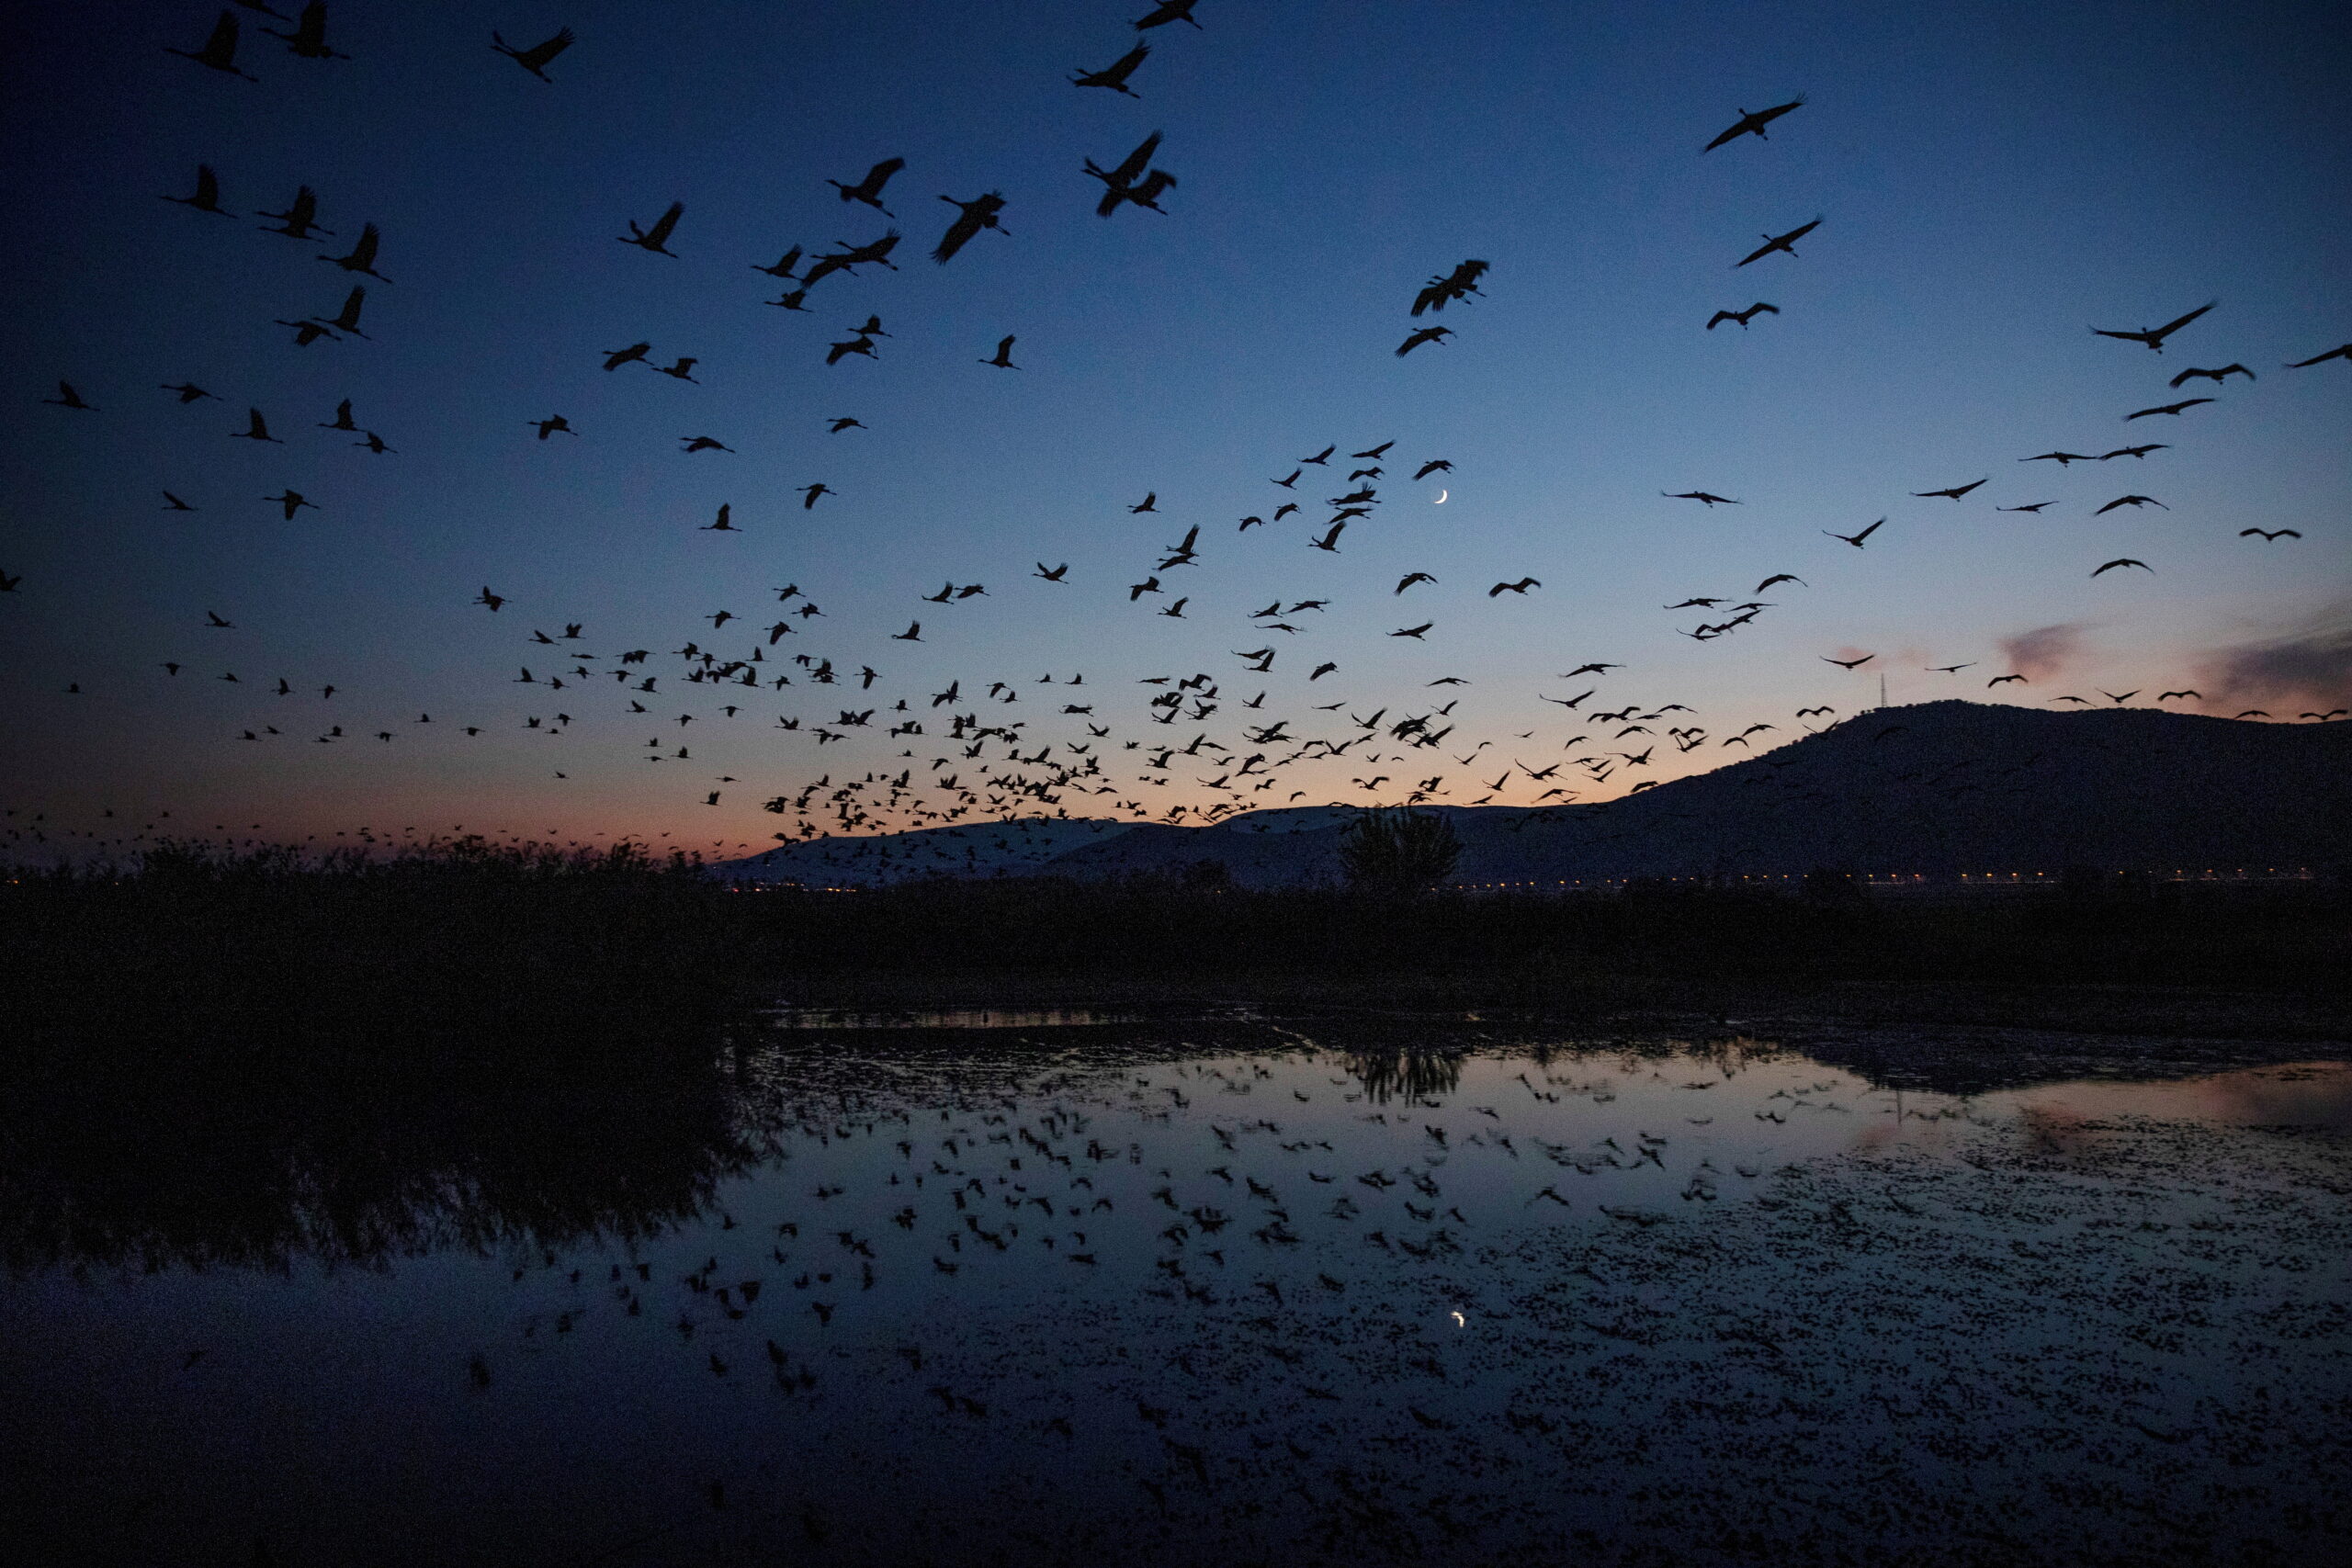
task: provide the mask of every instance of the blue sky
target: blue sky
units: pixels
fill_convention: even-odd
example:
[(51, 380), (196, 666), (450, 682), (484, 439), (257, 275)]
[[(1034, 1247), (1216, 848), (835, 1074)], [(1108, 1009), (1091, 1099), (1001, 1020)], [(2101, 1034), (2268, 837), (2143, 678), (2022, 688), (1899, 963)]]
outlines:
[[(1133, 100), (1066, 82), (1131, 47), (1141, 2), (1026, 5), (333, 6), (334, 62), (297, 60), (247, 16), (239, 82), (164, 52), (201, 42), (211, 9), (90, 5), (19, 32), (4, 113), (15, 166), (43, 171), (12, 203), (0, 285), (17, 302), (0, 443), (0, 804), (102, 834), (132, 820), (322, 833), (367, 826), (651, 836), (732, 848), (789, 826), (757, 805), (809, 779), (930, 761), (920, 741), (813, 743), (843, 687), (733, 694), (661, 681), (662, 707), (633, 716), (609, 679), (523, 686), (531, 629), (582, 622), (585, 650), (749, 649), (753, 637), (697, 617), (773, 620), (774, 587), (798, 582), (827, 612), (774, 648), (880, 670), (873, 699), (1085, 671), (1109, 741), (1216, 739), (1279, 714), (1300, 734), (1350, 735), (1313, 703), (1415, 712), (1458, 695), (1456, 746), (1493, 741), (1473, 767), (1420, 750), (1388, 773), (1448, 774), (1441, 799), (1529, 802), (1534, 787), (1485, 788), (1507, 751), (1540, 767), (1580, 725), (1536, 699), (1583, 661), (1617, 662), (1591, 705), (1686, 704), (1709, 741), (1580, 789), (1586, 801), (1734, 758), (1720, 739), (1804, 706), (1961, 695), (2042, 705), (2059, 694), (2218, 683), (2231, 649), (2280, 639), (2319, 646), (2321, 677), (2281, 700), (2324, 701), (2346, 626), (2348, 363), (2280, 368), (2352, 338), (2352, 143), (2340, 128), (2341, 19), (2321, 6), (1325, 5), (1201, 3), (1200, 26), (1153, 28)], [(1301, 515), (1237, 535), (1301, 456), (1393, 440), (1377, 510), (1323, 555), (1316, 468)], [(900, 267), (826, 279), (793, 314), (753, 265), (876, 237), (888, 221), (827, 186), (895, 154)], [(353, 278), (325, 264), (369, 220), (385, 237), (358, 340), (299, 346), (273, 319), (334, 314)], [(1110, 163), (1159, 130), (1167, 208), (1096, 219), (1081, 159)], [(1433, 318), (1456, 335), (1397, 359), (1421, 281), (1472, 255), (1491, 262), (1483, 294)], [(1786, 572), (1755, 623), (1702, 644), (1663, 605)], [(1142, 676), (1216, 673), (1225, 709), (1199, 726), (1146, 728)], [(2080, 628), (2070, 661), (1988, 694), (2005, 638), (2052, 625)], [(1004, 193), (1003, 223), (944, 267), (924, 259), (959, 197)], [(1367, 799), (1349, 764), (1303, 762), (1248, 803)], [(311, 245), (254, 230), (304, 183), (337, 239)], [(492, 25), (515, 42), (576, 30), (544, 85), (489, 49)], [(2214, 389), (2167, 376), (2236, 361), (2257, 372), (2177, 418), (2125, 412)], [(637, 340), (698, 359), (696, 386), (599, 360)], [(1134, 605), (1125, 592), (1195, 523), (1202, 558)], [(2217, 298), (2160, 355), (2086, 330), (2154, 325)], [(1738, 113), (1803, 96), (1770, 135), (1699, 153)], [(202, 161), (218, 168), (233, 221), (171, 205)], [(682, 199), (673, 260), (613, 242)], [(2169, 450), (2067, 469), (2018, 457), (2139, 441)], [(316, 428), (345, 396), (394, 455)], [(1819, 216), (1798, 254), (1733, 266), (1758, 240)], [(1223, 799), (1186, 773), (1145, 799), (1152, 813)], [(1332, 604), (1261, 634), (1246, 614), (1275, 597)], [(1089, 740), (1024, 686), (1030, 737)], [(878, 360), (822, 358), (873, 311)], [(1067, 799), (1073, 815), (1141, 797), (1114, 756), (1111, 795)], [(260, 499), (291, 486), (319, 503), (289, 525)], [(1762, 299), (1781, 308), (1746, 331), (1704, 321)], [(258, 405), (285, 446), (227, 439)], [(582, 434), (537, 443), (524, 422), (560, 412)], [(2205, 711), (2279, 706), (2243, 682)], [(41, 407), (63, 376), (100, 412)], [(944, 581), (989, 588), (959, 605), (922, 604)], [(220, 395), (183, 408), (157, 387), (187, 378)], [(1695, 488), (1740, 499), (1713, 510), (1658, 495)], [(708, 434), (737, 451), (682, 456), (676, 437)], [(1232, 654), (1281, 644), (1262, 682)], [(1881, 655), (1850, 676), (1821, 661), (1846, 649)], [(1018, 372), (977, 364), (1010, 332)], [(1965, 502), (1911, 496), (1987, 476)], [(1887, 516), (1864, 550), (1829, 540)], [(2091, 515), (2125, 492), (2166, 504)], [(742, 533), (699, 532), (725, 502)], [(648, 737), (691, 756), (646, 765)], [(2087, 575), (2119, 555), (2156, 568)]]

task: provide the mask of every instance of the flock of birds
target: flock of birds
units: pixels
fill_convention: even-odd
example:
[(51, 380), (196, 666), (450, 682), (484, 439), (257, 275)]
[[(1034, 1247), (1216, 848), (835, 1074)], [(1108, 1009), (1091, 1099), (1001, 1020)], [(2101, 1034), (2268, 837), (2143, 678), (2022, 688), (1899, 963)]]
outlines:
[[(1583, 691), (1533, 694), (1577, 728), (1563, 740), (1536, 728), (1461, 739), (1470, 679), (1437, 661), (1412, 694), (1355, 694), (1350, 649), (1321, 645), (1316, 632), (1340, 594), (1322, 580), (1250, 609), (1209, 606), (1184, 583), (1212, 547), (1197, 522), (1138, 563), (1134, 580), (1106, 590), (1156, 617), (1249, 629), (1211, 632), (1202, 662), (1143, 676), (1139, 692), (1108, 692), (1080, 670), (1039, 675), (971, 672), (917, 685), (845, 649), (815, 597), (797, 581), (777, 585), (764, 613), (719, 605), (679, 646), (588, 651), (586, 625), (560, 611), (530, 628), (511, 682), (546, 693), (546, 711), (526, 716), (522, 728), (560, 737), (590, 711), (637, 732), (627, 748), (650, 763), (695, 763), (695, 738), (767, 716), (766, 736), (812, 751), (816, 773), (790, 788), (750, 793), (785, 823), (776, 841), (1046, 814), (1200, 823), (1323, 795), (1354, 803), (1566, 805), (1655, 766), (1660, 749), (1749, 748), (1770, 722), (1718, 736), (1685, 703), (1595, 699), (1622, 662), (1587, 660), (1559, 675)], [(1394, 500), (1392, 475), (1447, 501), (1454, 465), (1442, 455), (1396, 456), (1397, 439), (1324, 444), (1268, 479), (1268, 503), (1237, 525), (1334, 558)], [(815, 253), (797, 243), (754, 270), (788, 287), (772, 306), (811, 314), (810, 292), (831, 278), (898, 268), (894, 185), (908, 165), (895, 155), (829, 185), (843, 206), (870, 209), (890, 224), (878, 237)], [(1156, 130), (1114, 162), (1085, 161), (1077, 175), (1100, 186), (1093, 210), (1107, 220), (1128, 206), (1162, 215), (1179, 177), (1157, 164), (1164, 137)], [(1702, 612), (1678, 635), (1703, 644), (1731, 637), (1776, 607), (1762, 592), (1810, 586), (1796, 570), (1781, 570), (1743, 594), (1697, 593), (1663, 608)], [(1192, 4), (1167, 0), (1133, 22), (1139, 41), (1106, 67), (1074, 71), (1071, 85), (1131, 96), (1156, 28), (1198, 22)], [(921, 598), (888, 641), (925, 644), (996, 596), (986, 582), (949, 581)], [(954, 210), (929, 255), (944, 266), (986, 232), (1009, 239), (1002, 192), (936, 197)], [(1417, 321), (1485, 297), (1491, 264), (1473, 257), (1430, 276), (1408, 302)], [(362, 336), (368, 285), (355, 280), (334, 311), (277, 320), (300, 347)], [(700, 358), (639, 341), (600, 354), (601, 370), (695, 380)], [(2214, 392), (2136, 410), (2122, 421), (2187, 417), (2251, 369), (2236, 362), (2183, 368), (2169, 384), (2210, 383)], [(239, 17), (224, 9), (201, 49), (172, 51), (215, 73), (244, 77)], [(628, 218), (616, 240), (655, 257), (674, 258), (686, 209), (674, 201), (649, 222)], [(267, 234), (323, 245), (318, 193), (305, 185), (261, 226)], [(891, 333), (873, 310), (824, 350), (826, 367), (877, 358)], [(277, 38), (307, 62), (346, 59), (327, 45), (326, 6), (313, 2)], [(376, 265), (384, 237), (371, 221), (349, 243), (316, 253), (345, 274), (387, 283)], [(526, 48), (492, 34), (495, 51), (543, 83), (574, 40), (569, 29)], [(311, 744), (390, 743), (432, 714), (390, 723), (311, 726)], [(2140, 466), (2168, 445), (2143, 441), (2095, 453), (2053, 449), (2019, 462)], [(164, 197), (211, 220), (235, 220), (213, 165), (201, 164), (189, 193)], [(345, 400), (315, 425), (375, 456), (399, 455)], [(2157, 353), (2214, 308), (2210, 302), (2155, 327), (2091, 330)], [(1757, 139), (1804, 105), (1803, 97), (1740, 116), (1702, 151)], [(1774, 234), (1732, 264), (1735, 270), (1785, 256), (1822, 227), (1818, 217)], [(1441, 615), (1406, 611), (1387, 639), (1440, 649)], [(1545, 584), (1527, 572), (1471, 588), (1486, 601), (1526, 601)], [(491, 614), (547, 614), (526, 595), (482, 585), (472, 602)], [(286, 445), (257, 405), (223, 435), (264, 446)], [(288, 485), (261, 499), (288, 523), (322, 503)], [(287, 699), (307, 690), (285, 677), (249, 682), (227, 667), (208, 678)], [(1444, 587), (1434, 570), (1404, 573), (1384, 597), (1396, 604)], [(1080, 589), (1069, 564), (1037, 561), (1027, 576), (1056, 594)], [(44, 403), (74, 417), (104, 417), (71, 379)], [(524, 421), (537, 443), (581, 434), (563, 412)], [(684, 455), (735, 456), (720, 435), (687, 431), (677, 437)], [(1991, 476), (1909, 493), (1968, 505)], [(229, 400), (185, 378), (161, 389), (183, 407)], [(1890, 524), (1883, 516), (1826, 537), (1860, 551)], [(704, 805), (718, 807), (741, 778), (718, 773), (695, 786)], [(1707, 320), (1705, 331), (1781, 311), (1758, 299)], [(1661, 495), (1713, 510), (1743, 500), (1695, 486)], [(1434, 321), (1413, 329), (1395, 355), (1446, 342), (1452, 329)], [(246, 744), (294, 738), (269, 715), (237, 731)], [(2127, 490), (2090, 512), (2166, 507), (2159, 497)], [(1014, 371), (1017, 333), (1006, 333), (979, 364)], [(2157, 568), (2126, 555), (2091, 565), (2088, 577)], [(840, 492), (814, 479), (798, 488), (804, 511)], [(1853, 672), (1879, 656), (1849, 649), (1826, 661)], [(2349, 343), (2295, 363), (2298, 371), (2352, 356)], [(2060, 502), (2022, 497), (1996, 510), (2038, 514)], [(742, 534), (729, 502), (701, 529)], [(2302, 537), (2299, 529), (2242, 529), (2267, 545)], [(200, 632), (234, 634), (233, 620), (207, 609)], [(854, 415), (824, 422), (834, 437), (868, 428)], [(165, 680), (199, 668), (194, 656), (163, 662)], [(1128, 513), (1158, 516), (1159, 492), (1148, 490)], [(2028, 682), (2024, 672), (1993, 673), (1984, 690)], [(1825, 704), (1794, 716), (1797, 725), (1838, 717)], [(178, 493), (164, 491), (164, 511), (198, 510)], [(25, 579), (0, 571), (0, 592), (19, 592)], [(2186, 686), (2158, 700), (2197, 700)], [(1955, 677), (1974, 662), (1936, 668)]]

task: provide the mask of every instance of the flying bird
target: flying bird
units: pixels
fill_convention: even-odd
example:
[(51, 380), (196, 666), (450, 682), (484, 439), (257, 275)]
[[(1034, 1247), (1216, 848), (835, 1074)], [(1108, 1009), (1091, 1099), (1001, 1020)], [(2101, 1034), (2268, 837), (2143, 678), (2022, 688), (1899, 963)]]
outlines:
[(1779, 583), (1785, 581), (1792, 581), (1801, 586), (1809, 586), (1804, 580), (1789, 573), (1780, 573), (1767, 578), (1751, 592), (1763, 592)]
[(817, 502), (821, 496), (839, 493), (831, 491), (827, 485), (820, 481), (798, 488), (804, 495), (804, 510), (812, 510)]
[(1006, 202), (1000, 193), (989, 192), (967, 203), (943, 195), (940, 199), (958, 208), (960, 215), (951, 225), (932, 254), (935, 263), (944, 265), (972, 238), (985, 228), (1006, 233), (998, 218)]
[(2088, 455), (2054, 451), (2018, 460), (2024, 461), (2055, 460), (2064, 468), (2075, 461), (2096, 460)]
[(380, 243), (380, 233), (377, 225), (371, 222), (364, 225), (351, 253), (340, 258), (321, 254), (318, 259), (329, 260), (345, 271), (373, 276), (383, 282), (390, 281), (374, 269), (374, 264)]
[(1806, 100), (1801, 96), (1795, 100), (1760, 111), (1739, 110), (1740, 118), (1736, 124), (1720, 133), (1702, 149), (1702, 155), (1744, 135), (1753, 134), (1760, 140), (1769, 140), (1764, 128), (1774, 120), (1802, 106)]
[(1395, 351), (1396, 356), (1402, 358), (1414, 349), (1426, 344), (1438, 343), (1452, 335), (1452, 330), (1442, 326), (1432, 326), (1413, 331)]
[(58, 382), (59, 397), (40, 400), (44, 404), (81, 412), (99, 412), (96, 405), (88, 404), (71, 383), (62, 379)]
[(2231, 374), (2244, 375), (2250, 380), (2257, 378), (2253, 372), (2242, 364), (2234, 362), (2219, 369), (2186, 368), (2169, 380), (2169, 386), (2176, 389), (2193, 378), (2212, 380), (2217, 386), (2222, 384)]
[(2128, 506), (2137, 507), (2146, 504), (2156, 504), (2161, 509), (2170, 509), (2164, 503), (2147, 496), (2132, 494), (2119, 497), (2098, 509), (2094, 515), (2101, 515), (2120, 507)]
[(2166, 338), (2207, 312), (2217, 304), (2217, 299), (2201, 306), (2161, 327), (2133, 331), (2090, 329), (2096, 334), (2121, 340), (2142, 342), (2153, 350), (2160, 352)]
[(1182, 21), (1199, 28), (1200, 25), (1191, 14), (1197, 0), (1160, 0), (1148, 15), (1132, 24), (1139, 31)]
[(2153, 569), (2143, 561), (2127, 558), (2120, 558), (2103, 564), (2089, 574), (2094, 578), (2112, 569), (2134, 567), (2153, 572)]
[(537, 428), (538, 440), (544, 442), (552, 434), (560, 432), (577, 436), (578, 433), (570, 425), (566, 417), (559, 414), (540, 420), (526, 421), (526, 426)]
[(1048, 570), (1042, 561), (1036, 563), (1036, 570), (1033, 575), (1045, 581), (1057, 583), (1064, 581), (1069, 564), (1066, 562)]
[(219, 205), (220, 188), (217, 175), (209, 164), (199, 164), (198, 168), (195, 192), (189, 197), (164, 197), (163, 199), (216, 215), (234, 217), (232, 213)]
[(2124, 416), (2124, 422), (2129, 422), (2154, 415), (2179, 415), (2188, 408), (2215, 401), (2211, 397), (2199, 397), (2181, 400), (2177, 402), (2143, 409)]
[(299, 186), (295, 197), (285, 212), (257, 212), (255, 216), (278, 220), (278, 226), (261, 225), (262, 231), (306, 241), (315, 233), (332, 237), (334, 231), (322, 229), (314, 222), (318, 198), (313, 189), (306, 185)]
[(1434, 472), (1442, 472), (1451, 473), (1453, 466), (1449, 459), (1431, 459), (1419, 467), (1412, 477), (1417, 481)]
[(2308, 367), (2334, 359), (2343, 359), (2352, 363), (2352, 343), (2347, 343), (2301, 362), (2293, 362), (2285, 367), (2291, 368)]
[(1782, 252), (1794, 257), (1793, 243), (1808, 234), (1824, 221), (1818, 218), (1781, 235), (1763, 234), (1765, 243), (1736, 264), (1735, 268), (1742, 267), (1775, 252)]
[(899, 634), (892, 634), (892, 640), (921, 641), (920, 631), (920, 620), (911, 621), (908, 631)]
[(1394, 592), (1398, 596), (1409, 587), (1419, 582), (1427, 582), (1434, 584), (1439, 581), (1432, 575), (1425, 571), (1416, 571), (1407, 575), (1399, 581)]
[(1741, 504), (1738, 501), (1699, 491), (1690, 492), (1660, 492), (1662, 496), (1672, 499), (1689, 499), (1699, 502), (1711, 507), (1715, 504)]
[(1010, 354), (1016, 338), (1014, 334), (1007, 334), (1000, 342), (993, 356), (979, 362), (984, 364), (1005, 368), (1020, 368), (1011, 361)]
[(1974, 489), (1987, 481), (1984, 478), (1972, 483), (1923, 492), (1910, 492), (1917, 498), (1950, 497), (1957, 502)]
[(1880, 527), (1883, 525), (1886, 519), (1883, 517), (1852, 536), (1838, 535), (1827, 530), (1822, 531), (1828, 536), (1839, 539), (1858, 548), (1864, 547), (1864, 541)]
[(1488, 597), (1493, 598), (1507, 591), (1524, 596), (1530, 588), (1543, 585), (1530, 575), (1515, 582), (1498, 582), (1489, 589)]
[(1164, 137), (1162, 132), (1154, 130), (1119, 164), (1107, 171), (1090, 159), (1082, 160), (1082, 171), (1104, 183), (1105, 190), (1096, 208), (1097, 216), (1108, 219), (1121, 204), (1130, 202), (1157, 209), (1157, 197), (1176, 183), (1173, 176), (1154, 169), (1147, 177), (1147, 167)]
[(674, 257), (674, 254), (666, 248), (667, 241), (683, 215), (684, 203), (674, 200), (662, 215), (649, 228), (640, 228), (635, 220), (627, 220), (629, 234), (618, 237), (620, 243), (630, 243), (649, 252)]
[(1417, 295), (1409, 314), (1417, 318), (1428, 310), (1442, 310), (1447, 303), (1463, 299), (1471, 295), (1483, 295), (1476, 283), (1490, 267), (1489, 262), (1473, 258), (1458, 264), (1450, 273), (1432, 276)]
[(1126, 85), (1128, 79), (1152, 51), (1148, 43), (1140, 43), (1110, 65), (1097, 72), (1080, 67), (1070, 80), (1073, 85), (1082, 87), (1097, 87), (1107, 88), (1131, 97), (1139, 96)]
[(1854, 660), (1846, 660), (1822, 656), (1824, 661), (1830, 662), (1845, 670), (1850, 671), (1876, 658), (1876, 654), (1867, 654)]
[(2106, 460), (2120, 457), (2131, 457), (2136, 459), (2143, 459), (2146, 454), (2154, 450), (2168, 449), (2167, 444), (2144, 444), (2116, 449), (2101, 455), (2100, 460)]
[(302, 10), (294, 30), (288, 33), (265, 28), (273, 36), (288, 41), (289, 52), (307, 59), (346, 59), (350, 58), (333, 50), (325, 41), (326, 6), (323, 0), (309, 0)]
[(2239, 537), (2260, 536), (2266, 542), (2272, 542), (2282, 536), (2300, 538), (2303, 536), (2299, 531), (2292, 528), (2281, 528), (2274, 530), (2266, 530), (2256, 527), (2250, 527), (2240, 531)]
[(900, 157), (891, 157), (876, 164), (858, 183), (852, 185), (831, 179), (824, 182), (834, 186), (843, 202), (857, 201), (881, 211), (887, 217), (895, 217), (882, 204), (880, 197), (884, 187), (892, 176), (905, 167), (906, 161)]
[(1718, 310), (1706, 324), (1706, 330), (1712, 331), (1724, 321), (1736, 321), (1744, 330), (1747, 328), (1752, 318), (1759, 312), (1781, 313), (1778, 307), (1767, 302), (1758, 301), (1743, 310)]
[(1987, 689), (2007, 682), (2025, 682), (2027, 678), (2020, 673), (2012, 673), (1990, 679), (1987, 682)]
[(274, 444), (284, 444), (280, 439), (270, 435), (264, 415), (257, 408), (249, 408), (249, 423), (246, 431), (230, 433), (232, 438), (247, 439)]
[(526, 50), (518, 50), (507, 44), (498, 33), (493, 31), (493, 51), (509, 58), (543, 82), (551, 83), (544, 68), (575, 42), (575, 34), (566, 27), (546, 40)]
[(784, 280), (795, 280), (795, 268), (802, 257), (803, 252), (802, 247), (796, 245), (785, 253), (773, 266), (762, 266), (755, 264), (752, 269)]
[(294, 520), (297, 513), (303, 508), (318, 509), (315, 503), (308, 502), (302, 493), (289, 488), (280, 494), (261, 499), (281, 505), (285, 521), (290, 522)]
[(1996, 508), (1999, 512), (2038, 513), (2041, 510), (2052, 503), (2051, 501), (2020, 505)]
[(251, 81), (259, 80), (236, 67), (234, 62), (239, 41), (239, 25), (233, 14), (224, 9), (220, 13), (203, 49), (193, 51), (165, 46), (166, 51), (194, 61), (213, 70)]

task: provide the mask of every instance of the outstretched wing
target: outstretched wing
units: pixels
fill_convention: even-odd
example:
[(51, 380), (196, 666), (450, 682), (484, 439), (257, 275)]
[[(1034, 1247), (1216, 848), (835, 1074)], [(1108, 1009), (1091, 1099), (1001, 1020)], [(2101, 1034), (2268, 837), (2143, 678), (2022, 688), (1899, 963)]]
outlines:
[(2160, 338), (2167, 336), (2194, 321), (2218, 304), (2217, 299), (2196, 309), (2163, 327), (2155, 329), (2154, 335)]
[(1156, 131), (1146, 138), (1109, 175), (1110, 182), (1115, 186), (1129, 186), (1141, 177), (1162, 140), (1163, 132)]
[(564, 28), (554, 36), (531, 49), (515, 55), (518, 62), (535, 71), (541, 69), (563, 52), (574, 43), (575, 36), (570, 28)]

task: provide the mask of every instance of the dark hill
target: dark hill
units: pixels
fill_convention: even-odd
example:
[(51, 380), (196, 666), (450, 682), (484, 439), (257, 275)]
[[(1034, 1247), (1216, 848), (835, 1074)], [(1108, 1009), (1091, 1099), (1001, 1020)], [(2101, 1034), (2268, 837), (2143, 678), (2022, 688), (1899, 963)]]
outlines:
[[(1869, 874), (2057, 873), (2071, 865), (2155, 871), (2288, 867), (2334, 868), (2352, 863), (2352, 726), (2258, 724), (2139, 709), (2050, 713), (2012, 706), (1949, 701), (1874, 711), (1766, 753), (1599, 806), (1543, 808), (1442, 807), (1465, 844), (1456, 881), (1567, 883), (1669, 875), (1794, 875), (1822, 864)], [(1021, 868), (1085, 877), (1178, 870), (1202, 860), (1221, 861), (1244, 886), (1274, 886), (1338, 876), (1336, 846), (1348, 813), (1323, 807), (1258, 812), (1208, 828), (1055, 824), (1083, 841), (1051, 857), (1021, 856)], [(950, 868), (950, 856), (893, 852), (891, 866)]]

